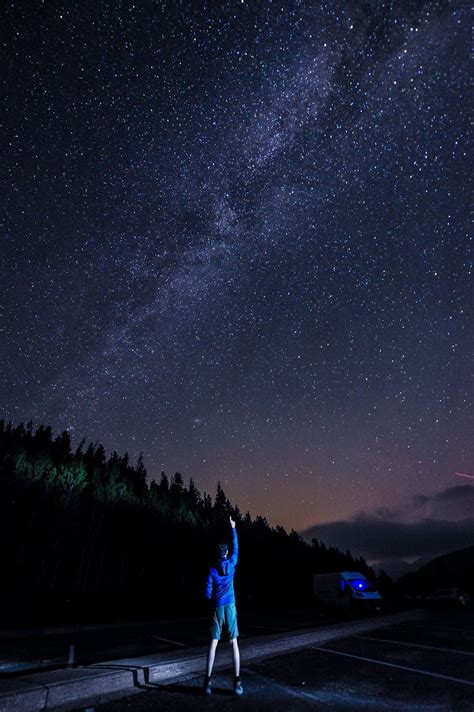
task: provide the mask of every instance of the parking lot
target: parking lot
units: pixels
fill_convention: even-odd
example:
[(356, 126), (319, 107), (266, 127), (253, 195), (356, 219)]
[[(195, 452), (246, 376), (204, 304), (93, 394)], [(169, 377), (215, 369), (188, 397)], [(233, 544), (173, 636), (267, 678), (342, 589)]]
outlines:
[(237, 704), (241, 710), (265, 710), (278, 711), (320, 709), (346, 710), (351, 709), (386, 710), (457, 710), (474, 712), (474, 616), (472, 611), (436, 611), (428, 614), (425, 620), (398, 624), (364, 635), (345, 638), (246, 665), (243, 658), (241, 676), (245, 691), (240, 699), (232, 695), (232, 670), (226, 670), (213, 675), (214, 692), (209, 699), (201, 695), (202, 677), (195, 677), (170, 685), (157, 686), (151, 683), (124, 698), (77, 708), (77, 712), (123, 712), (128, 711), (221, 709), (222, 705)]
[[(209, 615), (202, 617), (104, 625), (96, 625), (19, 631), (11, 630), (0, 631), (0, 679), (45, 670), (61, 669), (68, 666), (89, 665), (106, 660), (110, 661), (134, 655), (144, 655), (176, 650), (194, 648), (208, 644)], [(271, 633), (298, 630), (339, 622), (339, 618), (327, 613), (323, 614), (314, 608), (292, 610), (238, 611), (242, 632), (242, 638), (251, 638)]]

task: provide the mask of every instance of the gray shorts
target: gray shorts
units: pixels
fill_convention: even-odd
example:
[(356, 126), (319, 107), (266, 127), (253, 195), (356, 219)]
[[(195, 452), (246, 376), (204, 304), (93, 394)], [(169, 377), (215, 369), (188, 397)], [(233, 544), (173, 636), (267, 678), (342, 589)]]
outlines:
[(239, 633), (237, 623), (237, 613), (235, 603), (215, 607), (211, 627), (211, 639), (220, 640), (224, 625), (227, 629), (230, 641), (231, 640), (238, 637)]

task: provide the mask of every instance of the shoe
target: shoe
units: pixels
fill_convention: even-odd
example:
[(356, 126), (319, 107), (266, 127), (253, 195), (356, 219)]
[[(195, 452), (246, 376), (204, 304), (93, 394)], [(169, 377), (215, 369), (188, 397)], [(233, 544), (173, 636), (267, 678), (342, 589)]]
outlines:
[(240, 678), (235, 678), (234, 681), (234, 695), (239, 696), (243, 694), (243, 687), (241, 683)]
[(212, 693), (211, 686), (211, 678), (207, 676), (204, 677), (203, 688), (203, 694), (205, 695), (209, 695)]

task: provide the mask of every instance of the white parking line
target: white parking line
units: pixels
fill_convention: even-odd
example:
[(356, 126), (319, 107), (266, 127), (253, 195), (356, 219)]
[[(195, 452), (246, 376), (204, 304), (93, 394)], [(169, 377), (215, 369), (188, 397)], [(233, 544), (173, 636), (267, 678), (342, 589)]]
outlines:
[[(273, 627), (262, 625), (248, 625), (248, 628), (258, 630), (264, 630), (280, 632), (289, 632), (293, 629), (286, 627)], [(298, 632), (297, 630), (294, 632)]]
[(175, 645), (184, 648), (190, 647), (188, 645), (161, 637), (154, 635), (151, 637), (156, 640), (158, 640)]
[(431, 646), (420, 644), (402, 641), (398, 641), (381, 638), (365, 636), (353, 636), (356, 638), (361, 640), (378, 641), (398, 645), (421, 648), (436, 651), (446, 652), (470, 656), (474, 657), (474, 653), (466, 651), (462, 651), (448, 648)]
[[(343, 690), (335, 689), (331, 686), (326, 687), (323, 682), (321, 689), (311, 691), (298, 689), (293, 685), (285, 685), (269, 675), (263, 675), (244, 666), (245, 678), (252, 677), (257, 681), (263, 682), (266, 688), (274, 690), (300, 700), (308, 700), (312, 705), (311, 709), (314, 709), (314, 703), (319, 701), (318, 709), (334, 708), (335, 704), (340, 709), (358, 709), (365, 710), (372, 709), (376, 712), (383, 710), (391, 712), (396, 709), (401, 709), (394, 700), (382, 700), (378, 697), (370, 697), (365, 690), (362, 695), (358, 697), (356, 691), (352, 689), (345, 692)], [(411, 709), (422, 709), (418, 706)]]
[(292, 688), (277, 681), (272, 678), (263, 675), (247, 668), (245, 668), (245, 675), (250, 676), (265, 682), (267, 686), (270, 685), (278, 690), (287, 694), (290, 696), (301, 699), (307, 699), (313, 702), (316, 701), (320, 702), (321, 698), (317, 695), (308, 691), (298, 690)]
[(474, 633), (474, 628), (468, 626), (458, 627), (450, 625), (426, 625), (407, 623), (402, 623), (403, 627), (415, 628), (425, 630), (443, 630), (447, 631), (452, 632)]
[(474, 682), (428, 671), (390, 663), (376, 659), (369, 658), (334, 650), (329, 648), (314, 646), (309, 646), (314, 650), (359, 660), (366, 662), (403, 670), (441, 679), (447, 680), (474, 687)]

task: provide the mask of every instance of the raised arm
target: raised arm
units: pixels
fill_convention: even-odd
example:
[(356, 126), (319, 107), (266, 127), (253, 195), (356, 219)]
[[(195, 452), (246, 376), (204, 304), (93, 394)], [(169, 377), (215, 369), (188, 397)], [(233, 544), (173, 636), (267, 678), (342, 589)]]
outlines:
[(230, 517), (230, 521), (232, 529), (232, 535), (233, 539), (232, 544), (232, 553), (230, 557), (230, 562), (234, 565), (236, 565), (238, 560), (238, 539), (236, 529), (236, 524), (234, 520)]

